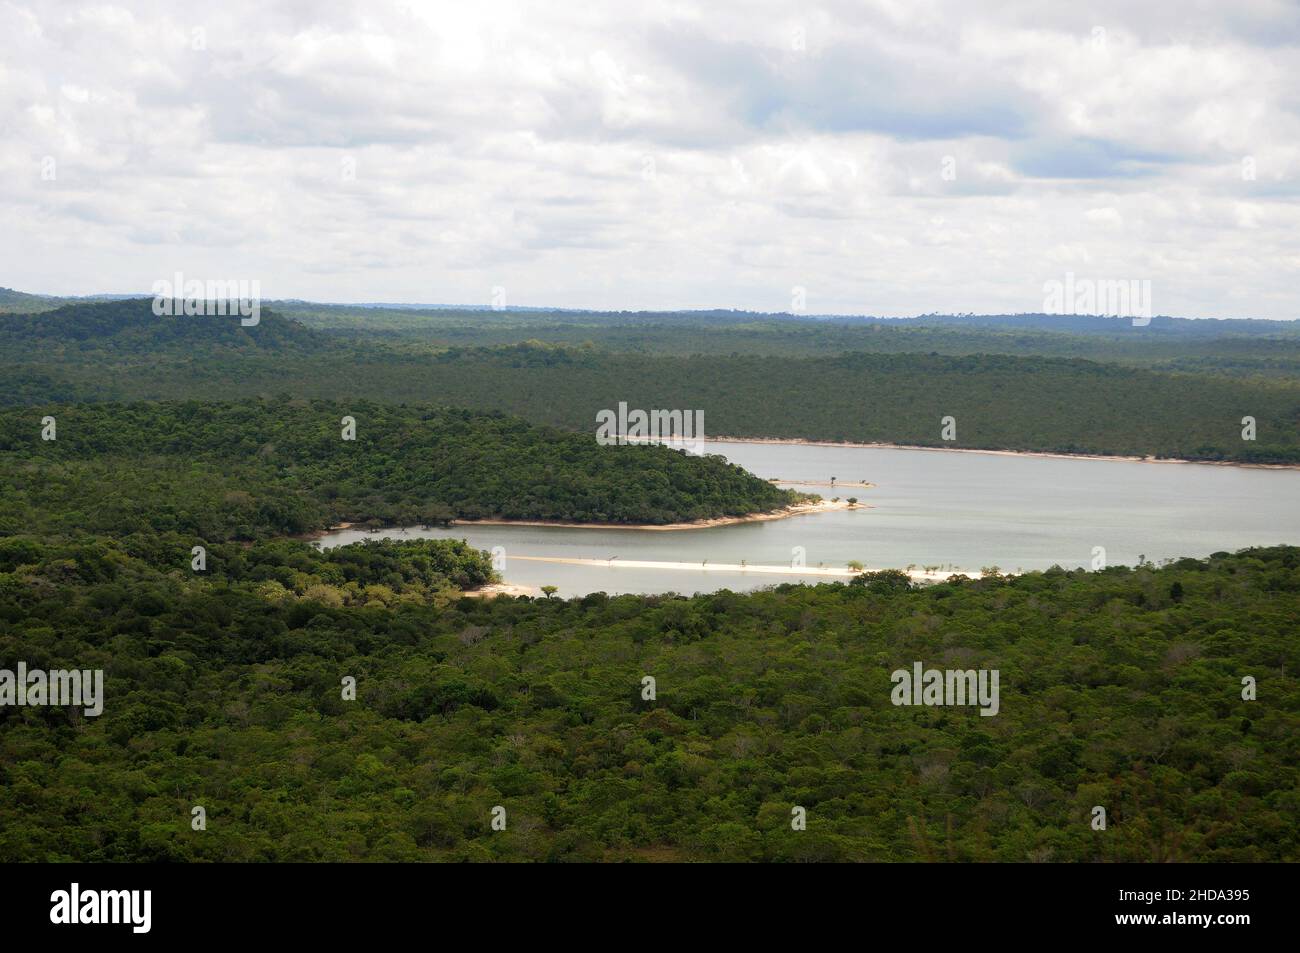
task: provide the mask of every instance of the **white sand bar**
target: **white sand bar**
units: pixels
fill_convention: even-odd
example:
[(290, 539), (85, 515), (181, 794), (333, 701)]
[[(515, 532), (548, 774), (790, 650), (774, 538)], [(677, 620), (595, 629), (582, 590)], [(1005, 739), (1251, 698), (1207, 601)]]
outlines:
[[(738, 564), (730, 563), (653, 561), (641, 560), (573, 558), (566, 557), (523, 556), (515, 555), (508, 558), (514, 560), (561, 564), (620, 568), (766, 574), (805, 576), (822, 576), (848, 578), (858, 575), (860, 571), (844, 567), (838, 567)], [(930, 572), (915, 570), (906, 573), (912, 580), (918, 582), (931, 582), (942, 581), (954, 575), (967, 576), (971, 574), (955, 570)]]

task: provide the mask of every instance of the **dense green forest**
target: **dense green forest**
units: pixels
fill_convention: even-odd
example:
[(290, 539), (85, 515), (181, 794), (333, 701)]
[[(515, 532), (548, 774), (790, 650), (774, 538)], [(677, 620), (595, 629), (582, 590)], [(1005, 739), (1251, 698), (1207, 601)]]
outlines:
[[(0, 503), (0, 533), (85, 531), (98, 533), (185, 532), (210, 540), (249, 539), (317, 530), (342, 521), (381, 524), (445, 523), (453, 519), (498, 518), (660, 524), (773, 510), (801, 499), (715, 456), (694, 456), (662, 446), (599, 446), (593, 433), (556, 431), (502, 415), (461, 410), (284, 398), (266, 401), (54, 405), (7, 414), (0, 421), (0, 472), (8, 485)], [(343, 440), (344, 416), (355, 420), (355, 440)], [(53, 418), (55, 440), (42, 439), (46, 417)]]
[[(1286, 547), (1098, 573), (1053, 571), (913, 588), (896, 573), (858, 577), (855, 583), (693, 596), (443, 601), (436, 580), (448, 565), (473, 572), (461, 553), (435, 560), (436, 544), (372, 544), (322, 555), (299, 543), (215, 547), (206, 573), (192, 573), (181, 547), (170, 570), (108, 538), (52, 543), (21, 535), (0, 541), (0, 666), (103, 667), (107, 702), (98, 719), (64, 708), (0, 708), (0, 860), (808, 860), (1293, 861), (1300, 858), (1300, 692), (1294, 622), (1300, 615), (1300, 550)], [(1000, 714), (985, 719), (973, 708), (893, 707), (889, 672), (914, 663), (1000, 670)], [(1242, 701), (1242, 677), (1258, 680), (1258, 701)], [(807, 809), (807, 830), (791, 830), (792, 806)], [(191, 830), (192, 807), (206, 808), (207, 830)], [(1106, 807), (1108, 829), (1092, 830), (1091, 810)], [(505, 808), (507, 829), (490, 829), (491, 810)], [(657, 679), (656, 699), (642, 700), (643, 676)], [(356, 678), (356, 700), (343, 700), (344, 678)]]
[[(266, 310), (258, 326), (245, 328), (232, 318), (155, 318), (147, 300), (75, 305), (42, 314), (0, 316), (0, 373), (8, 404), (38, 408), (58, 402), (290, 396), (450, 405), (514, 413), (540, 424), (591, 432), (598, 412), (626, 400), (631, 407), (703, 410), (706, 434), (730, 436), (794, 438), (1284, 464), (1300, 464), (1300, 339), (1294, 336), (1171, 334), (1128, 338), (942, 324), (916, 327), (789, 324), (751, 328), (724, 323), (682, 327), (678, 353), (672, 327), (626, 324), (565, 327), (560, 345), (537, 341), (460, 346), (311, 328)], [(535, 331), (535, 327), (486, 316), (478, 334), (490, 342), (499, 332)], [(956, 416), (956, 440), (942, 441), (940, 419)], [(725, 336), (747, 334), (751, 343), (726, 351)], [(1256, 438), (1243, 440), (1243, 417), (1255, 418)], [(687, 343), (711, 349), (707, 354), (687, 354)]]
[(418, 340), (447, 348), (515, 345), (529, 341), (577, 347), (599, 344), (603, 350), (660, 355), (752, 355), (788, 357), (829, 356), (843, 353), (976, 355), (999, 354), (1023, 357), (1074, 358), (1168, 371), (1181, 371), (1239, 377), (1300, 378), (1300, 338), (1263, 339), (1239, 337), (1184, 340), (1152, 337), (1114, 340), (1068, 333), (987, 329), (869, 326), (865, 328), (771, 324), (719, 329), (656, 325), (603, 329), (594, 336), (587, 327), (571, 325), (495, 329), (476, 327), (449, 329), (432, 336), (415, 332), (384, 333), (358, 330), (350, 333), (376, 339), (395, 347)]
[(1134, 327), (1129, 319), (1077, 316), (1017, 315), (967, 317), (926, 316), (910, 319), (820, 318), (752, 314), (743, 312), (620, 313), (541, 311), (506, 312), (308, 305), (295, 302), (275, 303), (276, 311), (307, 326), (343, 337), (446, 347), (498, 346), (533, 341), (574, 346), (589, 344), (611, 351), (684, 356), (709, 355), (825, 356), (849, 352), (970, 355), (983, 354), (1077, 358), (1164, 370), (1182, 370), (1238, 376), (1300, 376), (1300, 325), (1295, 322), (1153, 318), (1149, 325)]
[[(0, 667), (103, 669), (106, 700), (99, 718), (72, 707), (0, 707), (0, 861), (506, 860), (1289, 861), (1300, 859), (1300, 692), (1294, 622), (1300, 615), (1300, 548), (1280, 547), (1098, 572), (1054, 570), (914, 587), (899, 571), (861, 574), (848, 584), (777, 586), (749, 594), (479, 599), (461, 595), (495, 579), (487, 556), (456, 540), (370, 541), (323, 552), (296, 536), (342, 521), (373, 525), (497, 517), (654, 524), (772, 509), (797, 499), (721, 459), (648, 446), (600, 447), (593, 438), (596, 411), (618, 405), (704, 410), (706, 433), (939, 444), (939, 417), (957, 416), (957, 445), (1300, 463), (1300, 386), (1255, 362), (1292, 360), (1282, 337), (1204, 337), (1160, 327), (1165, 343), (1126, 344), (1083, 321), (1067, 335), (1029, 326), (804, 327), (706, 316), (683, 331), (711, 354), (669, 344), (674, 328), (621, 318), (563, 326), (551, 315), (491, 316), (474, 332), (308, 326), (265, 309), (256, 328), (231, 319), (154, 319), (147, 302), (50, 303), (48, 311), (0, 318), (0, 480)], [(930, 667), (998, 670), (999, 716), (985, 719), (974, 707), (894, 707), (890, 673), (919, 661)], [(1172, 373), (1160, 363), (1204, 358), (1215, 372)], [(557, 344), (510, 338), (550, 326), (569, 336)], [(1259, 441), (1240, 440), (1241, 416), (1257, 417)], [(807, 830), (791, 830), (792, 807), (807, 809)], [(1108, 829), (1091, 828), (1093, 807), (1106, 807)], [(207, 830), (191, 829), (193, 807), (206, 809)], [(1258, 700), (1242, 699), (1244, 677), (1258, 681)], [(496, 806), (506, 809), (506, 830), (489, 826)]]

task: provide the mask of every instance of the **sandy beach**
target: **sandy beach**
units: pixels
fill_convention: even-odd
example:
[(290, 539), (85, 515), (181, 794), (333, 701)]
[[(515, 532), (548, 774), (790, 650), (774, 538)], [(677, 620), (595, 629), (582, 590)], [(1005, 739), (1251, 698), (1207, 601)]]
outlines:
[(723, 517), (671, 524), (635, 524), (589, 523), (535, 520), (510, 520), (502, 519), (456, 520), (452, 525), (479, 526), (530, 526), (609, 530), (614, 529), (664, 531), (680, 531), (790, 518), (840, 510), (867, 509), (869, 505), (861, 503), (851, 504), (844, 500), (824, 500), (794, 504), (775, 511), (731, 517)]
[(520, 596), (535, 596), (541, 594), (540, 588), (523, 585), (502, 582), (488, 584), (472, 590), (466, 590), (462, 592), (462, 596), (474, 598), (493, 598), (501, 595)]
[[(525, 561), (558, 564), (621, 568), (767, 574), (799, 576), (822, 576), (838, 578), (849, 578), (858, 575), (860, 571), (844, 567), (797, 567), (785, 565), (756, 565), (752, 564), (683, 562), (559, 557), (517, 556), (509, 557), (515, 561)], [(921, 570), (904, 571), (914, 582), (936, 582), (945, 580), (954, 575), (970, 577), (978, 575), (958, 570), (942, 570), (929, 572)], [(861, 571), (879, 571), (868, 568)]]

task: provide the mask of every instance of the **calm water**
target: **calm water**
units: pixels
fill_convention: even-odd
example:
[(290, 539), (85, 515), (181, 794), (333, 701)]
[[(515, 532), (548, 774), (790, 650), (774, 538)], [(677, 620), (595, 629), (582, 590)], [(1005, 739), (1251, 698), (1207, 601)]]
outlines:
[(842, 566), (855, 559), (872, 569), (935, 565), (973, 571), (995, 564), (1004, 571), (1089, 566), (1096, 546), (1104, 547), (1110, 565), (1205, 554), (1250, 546), (1300, 542), (1300, 471), (1005, 456), (906, 450), (720, 443), (709, 448), (764, 478), (873, 482), (874, 489), (796, 488), (828, 495), (855, 496), (873, 508), (706, 529), (669, 532), (460, 525), (444, 530), (338, 531), (320, 540), (326, 547), (375, 536), (464, 538), (477, 548), (505, 547), (507, 581), (531, 586), (556, 585), (561, 595), (742, 590), (800, 580), (799, 576), (627, 568), (514, 561), (519, 556), (791, 565), (793, 547), (804, 547), (806, 566)]

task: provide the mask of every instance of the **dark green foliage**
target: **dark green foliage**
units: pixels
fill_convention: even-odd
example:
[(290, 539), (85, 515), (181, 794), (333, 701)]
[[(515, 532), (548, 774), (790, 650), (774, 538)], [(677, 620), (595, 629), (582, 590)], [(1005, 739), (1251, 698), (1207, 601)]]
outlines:
[(608, 351), (684, 356), (699, 355), (832, 356), (847, 352), (967, 355), (986, 354), (1075, 358), (1160, 369), (1247, 376), (1300, 377), (1300, 325), (1293, 321), (1153, 319), (1149, 325), (1136, 327), (1127, 319), (1080, 316), (1011, 315), (958, 318), (935, 315), (909, 319), (817, 318), (733, 312), (625, 313), (543, 311), (509, 312), (348, 307), (285, 302), (275, 304), (276, 310), (311, 327), (334, 333), (340, 340), (360, 338), (403, 344), (421, 343), (452, 347), (506, 345), (531, 341), (575, 347), (594, 343)]
[[(715, 456), (697, 457), (661, 446), (598, 446), (593, 426), (587, 433), (560, 432), (497, 414), (388, 405), (283, 399), (226, 403), (96, 404), (53, 406), (7, 414), (0, 421), (0, 465), (10, 486), (0, 503), (0, 532), (58, 531), (191, 533), (206, 540), (247, 539), (317, 530), (340, 521), (406, 525), (444, 523), (453, 518), (493, 518), (659, 524), (772, 510), (799, 498)], [(41, 440), (41, 419), (48, 414), (57, 421), (57, 440)], [(342, 440), (342, 417), (356, 419), (356, 441)]]
[(329, 349), (332, 338), (269, 311), (261, 313), (256, 325), (244, 326), (239, 315), (154, 315), (152, 299), (128, 299), (72, 305), (34, 314), (16, 314), (0, 317), (0, 353), (10, 353), (22, 360), (21, 350), (28, 350), (27, 359), (37, 355), (86, 359), (125, 358), (171, 352), (178, 357), (198, 345), (214, 359), (246, 353), (271, 352), (291, 348), (301, 353)]
[[(300, 543), (213, 547), (208, 575), (162, 569), (108, 539), (59, 544), (12, 538), (0, 544), (0, 666), (104, 667), (107, 703), (99, 719), (60, 709), (0, 708), (0, 860), (820, 860), (1293, 861), (1300, 857), (1300, 691), (1293, 621), (1300, 616), (1300, 549), (1278, 547), (1165, 567), (1043, 573), (914, 589), (876, 577), (860, 585), (784, 586), (751, 594), (488, 601), (426, 598), (424, 557), (474, 565), (440, 545), (380, 543), (323, 555)], [(935, 667), (999, 669), (1002, 710), (990, 719), (971, 708), (900, 708), (890, 705), (890, 672), (918, 660)], [(488, 813), (497, 803), (508, 808), (508, 830), (491, 833)], [(1242, 676), (1259, 679), (1259, 701), (1241, 700)], [(790, 830), (791, 806), (808, 809), (808, 831)], [(190, 830), (191, 806), (207, 808), (208, 831)], [(1092, 806), (1107, 807), (1108, 831), (1090, 829)], [(657, 699), (640, 698), (642, 675), (656, 676)], [(357, 678), (357, 701), (341, 700), (343, 676)]]
[[(1300, 858), (1300, 699), (1295, 624), (1300, 615), (1300, 548), (1282, 547), (1093, 573), (1060, 570), (915, 587), (897, 570), (862, 574), (847, 584), (696, 596), (476, 600), (460, 594), (493, 579), (487, 556), (455, 541), (370, 542), (325, 552), (284, 536), (344, 521), (412, 524), (478, 516), (655, 523), (771, 509), (793, 498), (733, 466), (653, 447), (599, 448), (593, 437), (596, 410), (618, 406), (704, 409), (708, 433), (938, 444), (939, 416), (957, 414), (960, 446), (1297, 462), (1300, 389), (1293, 383), (1154, 372), (1155, 366), (1294, 377), (1294, 339), (1252, 325), (1232, 339), (1156, 319), (1147, 337), (1082, 319), (1061, 336), (1028, 319), (996, 328), (784, 323), (718, 311), (677, 323), (626, 316), (455, 314), (427, 335), (419, 317), (328, 312), (313, 330), (264, 312), (257, 329), (230, 319), (153, 319), (147, 301), (96, 304), (0, 321), (5, 411), (0, 423), (0, 665), (105, 670), (105, 714), (89, 719), (77, 709), (0, 707), (0, 861), (581, 860), (1295, 861)], [(928, 667), (999, 670), (1001, 711), (890, 705), (890, 672), (919, 661)], [(495, 414), (429, 406), (442, 403), (521, 412), (566, 434)], [(182, 397), (164, 404), (62, 404), (58, 401)], [(0, 310), (58, 305), (0, 293)], [(1259, 441), (1240, 441), (1240, 416), (1259, 420)], [(507, 807), (508, 830), (490, 832), (489, 811)], [(790, 830), (791, 806), (808, 809), (808, 830)], [(192, 806), (207, 808), (208, 831), (190, 830)], [(341, 416), (356, 417), (357, 441), (340, 440)], [(57, 417), (58, 440), (40, 441), (44, 415)], [(1258, 679), (1258, 701), (1241, 700), (1242, 677)], [(1093, 805), (1107, 808), (1108, 830), (1090, 829)], [(191, 546), (206, 547), (206, 571), (191, 571)], [(643, 676), (656, 678), (657, 698), (642, 697)], [(343, 698), (343, 679), (356, 678), (357, 700)]]
[[(7, 402), (39, 408), (62, 399), (115, 400), (270, 395), (451, 405), (519, 414), (534, 422), (590, 433), (598, 411), (619, 406), (703, 410), (706, 434), (1255, 462), (1300, 464), (1300, 336), (1291, 324), (1264, 322), (1181, 322), (1173, 331), (1159, 318), (1147, 328), (1101, 324), (1106, 333), (1085, 331), (1092, 318), (1069, 334), (1041, 330), (1044, 325), (894, 324), (765, 320), (747, 323), (710, 315), (624, 317), (565, 315), (562, 326), (513, 313), (347, 311), (346, 330), (313, 330), (266, 310), (258, 327), (241, 328), (237, 318), (154, 318), (148, 300), (79, 305), (36, 315), (0, 316), (0, 358)], [(941, 441), (940, 419), (949, 414), (958, 419), (956, 444)], [(1244, 416), (1257, 420), (1257, 440), (1242, 440)], [(416, 338), (384, 336), (389, 324), (417, 332)]]

